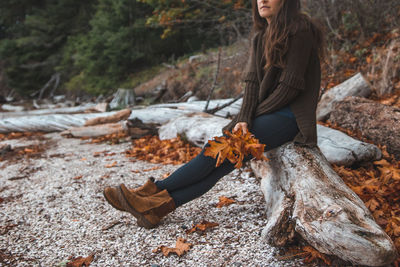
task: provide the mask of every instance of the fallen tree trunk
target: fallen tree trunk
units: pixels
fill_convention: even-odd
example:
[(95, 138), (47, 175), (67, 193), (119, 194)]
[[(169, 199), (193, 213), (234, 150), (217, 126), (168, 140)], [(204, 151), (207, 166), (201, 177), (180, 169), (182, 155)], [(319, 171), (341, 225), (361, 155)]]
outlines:
[(381, 150), (375, 145), (357, 140), (349, 136), (344, 133), (334, 129), (317, 124), (318, 145), (324, 155), (330, 163), (338, 165), (349, 166), (353, 165), (354, 163), (367, 162), (371, 161), (380, 160), (382, 156)]
[(99, 113), (77, 114), (57, 114), (49, 115), (27, 116), (0, 120), (0, 133), (17, 132), (35, 131), (50, 132), (62, 131), (72, 127), (78, 127), (83, 126), (85, 122), (89, 119), (95, 118), (100, 116), (111, 115), (115, 112), (110, 112), (108, 113)]
[(93, 109), (96, 107), (96, 104), (87, 104), (85, 105), (73, 107), (57, 108), (44, 109), (34, 110), (25, 111), (11, 112), (1, 112), (0, 115), (0, 119), (4, 119), (16, 117), (33, 116), (45, 115), (52, 114), (71, 114), (82, 113), (88, 111), (92, 111), (92, 109), (95, 113), (97, 111)]
[(97, 117), (86, 121), (84, 126), (92, 126), (102, 124), (114, 123), (119, 122), (119, 121), (128, 119), (131, 113), (131, 110), (129, 109), (125, 109), (108, 116)]
[[(159, 107), (168, 108), (175, 108), (188, 111), (195, 112), (203, 112), (205, 106), (208, 101), (191, 101), (193, 102), (174, 103), (160, 104), (152, 105), (151, 108), (161, 108)], [(213, 114), (221, 117), (226, 117), (230, 115), (235, 115), (239, 112), (242, 102), (242, 98), (229, 105)], [(208, 109), (211, 110), (228, 103), (235, 99), (231, 98), (229, 99), (223, 99), (211, 100), (209, 103)]]
[(342, 100), (348, 96), (355, 96), (368, 97), (372, 91), (370, 85), (360, 72), (349, 79), (342, 83), (332, 88), (322, 95), (321, 99), (318, 104), (316, 112), (317, 116), (317, 120), (321, 121), (325, 121), (334, 108), (334, 104)]
[(261, 189), (264, 194), (266, 203), (268, 222), (263, 231), (262, 235), (268, 243), (274, 246), (285, 246), (298, 238), (303, 239), (319, 251), (323, 253), (336, 256), (351, 263), (372, 266), (381, 266), (393, 262), (397, 256), (397, 251), (391, 239), (376, 223), (371, 214), (359, 197), (345, 185), (343, 181), (336, 173), (318, 148), (309, 148), (296, 145), (290, 142), (265, 154), (270, 161), (252, 161), (251, 166), (257, 177), (261, 178)]
[[(8, 118), (0, 120), (0, 133), (34, 131), (43, 131), (45, 132), (62, 131), (72, 127), (79, 127), (83, 126), (87, 120), (100, 117), (106, 117), (114, 114), (117, 112), (104, 112), (106, 113), (68, 114), (61, 114), (43, 115), (27, 116), (12, 118)], [(185, 114), (193, 113), (191, 110), (184, 110), (173, 108), (158, 108), (148, 107), (150, 108), (137, 109), (133, 109), (129, 117), (129, 120), (138, 119), (147, 124), (148, 123), (165, 124), (171, 119), (179, 117)]]
[(131, 114), (128, 120), (139, 119), (144, 123), (149, 123), (164, 124), (171, 120), (187, 114), (193, 113), (193, 111), (184, 109), (171, 108), (161, 107), (157, 107), (149, 106), (151, 107), (140, 109), (133, 109)]
[(220, 136), (222, 127), (229, 122), (229, 120), (211, 115), (207, 113), (199, 112), (179, 117), (170, 121), (166, 124), (162, 125), (159, 130), (159, 138), (162, 140), (175, 138), (179, 135), (183, 135), (190, 142), (197, 146), (201, 147), (209, 140), (216, 136)]
[[(349, 166), (357, 162), (365, 162), (380, 159), (382, 154), (380, 150), (377, 146), (356, 140), (341, 132), (321, 125), (317, 125), (318, 145), (330, 163), (340, 165)], [(184, 135), (189, 142), (201, 147), (209, 140), (216, 136), (220, 136), (222, 127), (229, 123), (229, 120), (204, 113), (192, 113), (194, 114), (185, 115), (170, 121), (166, 124), (162, 125), (159, 130), (159, 135), (160, 139), (169, 139), (177, 137), (179, 135)]]
[(157, 134), (159, 124), (145, 124), (138, 119), (133, 120), (126, 121), (121, 121), (114, 123), (108, 123), (78, 127), (73, 127), (60, 133), (61, 135), (71, 137), (98, 137), (111, 134), (124, 133), (128, 135), (132, 138), (139, 138), (146, 135), (152, 135)]
[(400, 109), (378, 103), (374, 101), (358, 97), (348, 97), (341, 102), (336, 104), (334, 110), (329, 116), (329, 120), (331, 123), (335, 123), (344, 128), (346, 128), (356, 132), (360, 132), (364, 137), (378, 144), (386, 145), (388, 152), (394, 154), (398, 160), (400, 157)]
[(119, 122), (117, 123), (110, 123), (98, 125), (79, 127), (74, 127), (62, 132), (61, 133), (62, 136), (71, 137), (96, 137), (113, 134), (122, 133), (127, 133), (128, 127), (127, 129), (126, 122)]

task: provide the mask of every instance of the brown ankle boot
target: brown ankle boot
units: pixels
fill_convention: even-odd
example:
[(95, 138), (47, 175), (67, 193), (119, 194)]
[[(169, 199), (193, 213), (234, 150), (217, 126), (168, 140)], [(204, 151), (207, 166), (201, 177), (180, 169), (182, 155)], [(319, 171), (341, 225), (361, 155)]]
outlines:
[[(103, 194), (108, 203), (116, 209), (123, 211), (126, 211), (120, 203), (121, 201), (118, 187), (106, 187), (103, 192)], [(148, 196), (154, 194), (155, 194), (161, 191), (155, 184), (154, 181), (154, 177), (150, 177), (146, 182), (145, 184), (138, 188), (133, 189), (129, 189), (132, 193), (136, 193), (140, 196)]]
[(131, 192), (127, 189), (125, 185), (121, 184), (120, 189), (128, 205), (128, 207), (125, 207), (131, 214), (137, 218), (137, 222), (139, 226), (145, 227), (147, 229), (153, 228), (158, 225), (162, 218), (168, 214), (176, 209), (174, 201), (166, 189), (150, 196), (143, 197)]

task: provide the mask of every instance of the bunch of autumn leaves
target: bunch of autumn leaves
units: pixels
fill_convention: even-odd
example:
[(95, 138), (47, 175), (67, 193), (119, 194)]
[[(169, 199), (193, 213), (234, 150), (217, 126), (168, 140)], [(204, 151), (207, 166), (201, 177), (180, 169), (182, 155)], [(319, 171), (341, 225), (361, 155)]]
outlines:
[(217, 167), (223, 163), (226, 158), (233, 164), (235, 164), (235, 168), (241, 168), (243, 161), (244, 157), (250, 154), (257, 159), (267, 160), (263, 153), (264, 152), (265, 144), (260, 144), (258, 140), (249, 132), (245, 134), (240, 130), (233, 133), (228, 131), (224, 131), (224, 136), (218, 137), (214, 137), (214, 140), (209, 140), (208, 143), (210, 146), (206, 147), (204, 154), (206, 156), (210, 156), (217, 159), (216, 166)]

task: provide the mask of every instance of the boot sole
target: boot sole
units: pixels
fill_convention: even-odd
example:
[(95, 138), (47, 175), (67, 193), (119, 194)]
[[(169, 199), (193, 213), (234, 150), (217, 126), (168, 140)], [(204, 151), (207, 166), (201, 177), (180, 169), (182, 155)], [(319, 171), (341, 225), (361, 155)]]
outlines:
[(124, 195), (120, 186), (118, 188), (119, 198), (120, 198), (124, 199), (120, 202), (126, 211), (130, 213), (137, 219), (137, 223), (138, 225), (147, 229), (151, 229), (157, 226), (158, 225), (153, 224), (146, 219), (144, 215), (134, 209), (129, 203), (126, 199)]

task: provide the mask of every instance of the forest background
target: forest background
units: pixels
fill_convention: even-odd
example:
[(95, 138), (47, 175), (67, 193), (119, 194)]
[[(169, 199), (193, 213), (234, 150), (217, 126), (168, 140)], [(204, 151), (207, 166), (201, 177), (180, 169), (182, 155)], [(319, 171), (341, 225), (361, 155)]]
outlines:
[[(118, 88), (134, 88), (161, 71), (165, 63), (175, 65), (179, 59), (220, 46), (229, 46), (241, 39), (248, 37), (252, 26), (251, 9), (251, 1), (241, 0), (62, 0), (55, 1), (47, 0), (29, 1), (25, 0), (2, 0), (0, 4), (0, 95), (4, 97), (9, 96), (26, 97), (39, 90), (50, 80), (57, 80), (56, 93), (71, 95), (110, 95)], [(328, 39), (328, 68), (325, 72), (325, 86), (331, 87), (343, 78), (338, 74), (341, 71), (350, 75), (377, 59), (378, 55), (373, 49), (389, 45), (390, 37), (398, 37), (400, 6), (397, 0), (324, 0), (318, 1), (302, 0), (304, 11), (324, 25)], [(384, 92), (393, 90), (396, 82), (391, 79), (384, 85)], [(232, 92), (228, 87), (226, 92)], [(229, 68), (224, 70), (233, 71)]]

